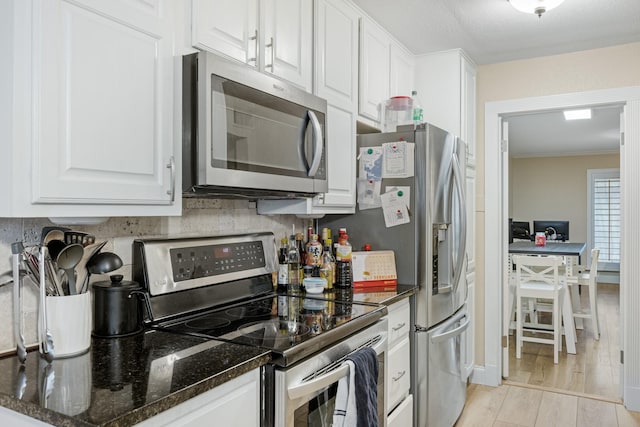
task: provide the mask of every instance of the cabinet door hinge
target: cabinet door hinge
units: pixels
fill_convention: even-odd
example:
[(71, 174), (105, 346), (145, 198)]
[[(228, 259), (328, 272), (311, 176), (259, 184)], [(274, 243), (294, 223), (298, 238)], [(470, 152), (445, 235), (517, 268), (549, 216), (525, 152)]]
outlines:
[(505, 334), (503, 337), (502, 335), (502, 348), (507, 348), (508, 346), (508, 338)]
[(501, 152), (505, 153), (506, 151), (507, 153), (508, 142), (506, 140), (502, 140), (500, 146)]
[(625, 134), (626, 133), (622, 132), (620, 134), (620, 145), (623, 146), (624, 146), (625, 140)]

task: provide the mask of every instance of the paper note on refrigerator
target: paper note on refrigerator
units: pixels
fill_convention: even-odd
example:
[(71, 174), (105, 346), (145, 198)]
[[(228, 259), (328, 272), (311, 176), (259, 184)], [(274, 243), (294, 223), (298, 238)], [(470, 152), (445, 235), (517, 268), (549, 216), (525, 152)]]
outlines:
[(410, 215), (411, 213), (409, 209), (410, 205), (410, 198), (411, 186), (386, 186), (384, 192), (386, 193), (395, 192), (394, 201), (395, 202), (403, 204), (407, 207), (407, 209)]
[(381, 207), (381, 201), (380, 197), (381, 189), (381, 181), (378, 181), (370, 179), (357, 179), (357, 196), (358, 206), (360, 210), (372, 209)]
[(381, 195), (381, 199), (384, 219), (386, 228), (408, 223), (410, 222), (408, 207), (403, 197), (398, 195), (398, 191), (391, 191)]
[(363, 179), (378, 181), (382, 180), (382, 175), (383, 151), (382, 147), (361, 147), (358, 157), (359, 165), (358, 178)]
[(406, 178), (414, 176), (414, 152), (415, 144), (402, 141), (397, 141), (382, 144), (383, 155), (382, 172), (382, 178)]

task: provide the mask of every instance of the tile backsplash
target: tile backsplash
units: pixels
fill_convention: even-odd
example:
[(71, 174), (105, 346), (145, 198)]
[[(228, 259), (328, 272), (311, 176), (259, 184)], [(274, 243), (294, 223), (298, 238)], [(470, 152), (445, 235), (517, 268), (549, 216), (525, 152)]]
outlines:
[[(208, 235), (260, 231), (272, 231), (278, 239), (285, 234), (289, 235), (294, 224), (297, 231), (303, 231), (310, 222), (291, 215), (275, 215), (271, 216), (257, 215), (254, 203), (241, 200), (211, 199), (184, 199), (182, 217), (131, 217), (111, 218), (104, 224), (89, 226), (72, 226), (74, 230), (87, 232), (96, 236), (96, 241), (109, 241), (103, 250), (117, 253), (122, 258), (124, 266), (116, 272), (123, 274), (128, 281), (131, 277), (131, 245), (134, 239), (143, 236), (170, 235)], [(26, 246), (39, 243), (42, 226), (52, 225), (47, 218), (0, 218), (0, 274), (3, 282), (11, 275), (11, 244), (22, 240)], [(0, 354), (15, 350), (13, 331), (12, 285), (0, 287), (0, 331)], [(25, 335), (28, 344), (36, 344), (37, 289), (26, 280), (24, 288), (23, 308)], [(104, 276), (92, 276), (90, 281), (105, 280)]]

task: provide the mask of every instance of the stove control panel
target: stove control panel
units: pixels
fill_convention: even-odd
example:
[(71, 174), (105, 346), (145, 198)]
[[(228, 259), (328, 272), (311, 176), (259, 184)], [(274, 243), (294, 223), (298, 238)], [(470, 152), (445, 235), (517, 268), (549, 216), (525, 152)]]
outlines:
[[(209, 299), (233, 299), (239, 292), (250, 294), (272, 291), (271, 277), (278, 267), (278, 258), (274, 234), (269, 231), (233, 235), (135, 239), (133, 245), (133, 277), (150, 293), (152, 306), (161, 302), (154, 302), (155, 297), (173, 293), (189, 294), (191, 299), (201, 300), (204, 304)], [(162, 303), (162, 307), (154, 307), (160, 316), (165, 312), (173, 312), (175, 301), (168, 299)], [(216, 290), (203, 290), (210, 287)], [(213, 292), (213, 297), (206, 293)]]
[(257, 268), (262, 268), (266, 266), (264, 248), (261, 240), (246, 242), (235, 242), (224, 244), (217, 244), (202, 246), (185, 247), (170, 249), (170, 258), (174, 283), (194, 279), (250, 270)]

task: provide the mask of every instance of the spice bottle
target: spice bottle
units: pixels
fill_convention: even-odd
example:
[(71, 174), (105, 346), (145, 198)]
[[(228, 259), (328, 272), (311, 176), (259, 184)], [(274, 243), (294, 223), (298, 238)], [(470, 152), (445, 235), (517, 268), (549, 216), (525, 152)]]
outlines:
[(279, 251), (279, 255), (278, 259), (279, 265), (278, 265), (277, 288), (280, 291), (287, 291), (288, 279), (288, 240), (285, 236), (281, 240), (281, 245)]
[(301, 262), (299, 250), (297, 245), (295, 235), (291, 235), (289, 242), (287, 262), (288, 264), (288, 280), (289, 290), (299, 290), (300, 288), (302, 272), (301, 266)]

